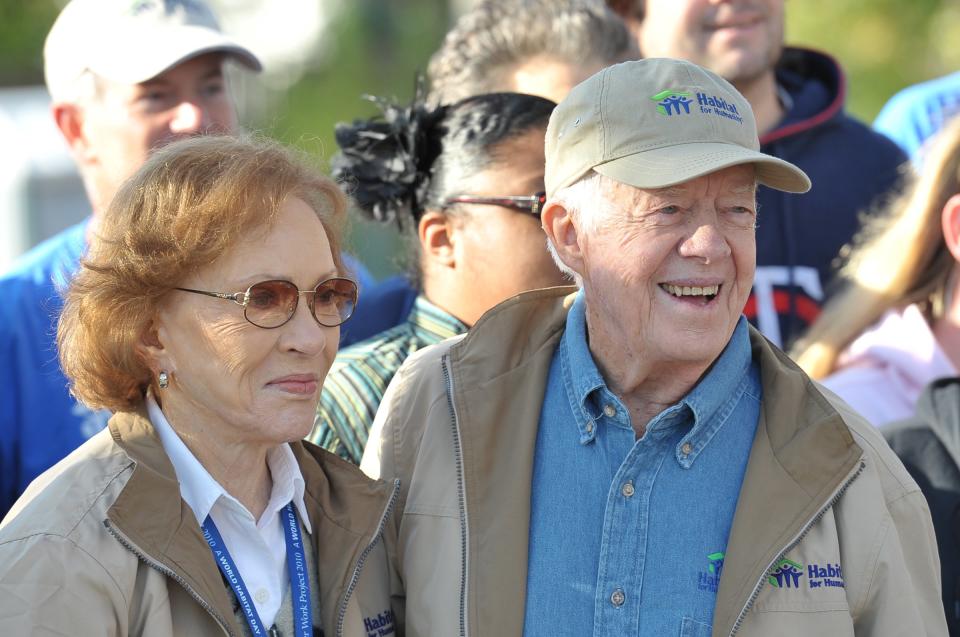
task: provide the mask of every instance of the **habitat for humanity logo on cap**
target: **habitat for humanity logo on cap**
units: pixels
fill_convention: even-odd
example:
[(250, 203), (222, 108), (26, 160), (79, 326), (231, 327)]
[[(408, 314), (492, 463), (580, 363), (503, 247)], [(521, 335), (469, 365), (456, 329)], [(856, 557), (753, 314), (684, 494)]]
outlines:
[[(693, 112), (707, 115), (718, 116), (735, 121), (742, 125), (743, 119), (735, 103), (728, 101), (717, 95), (711, 95), (704, 92), (696, 92), (696, 99), (697, 105)], [(657, 103), (656, 111), (662, 115), (671, 116), (675, 114), (691, 114), (692, 93), (679, 91), (671, 89), (666, 89), (649, 98)]]

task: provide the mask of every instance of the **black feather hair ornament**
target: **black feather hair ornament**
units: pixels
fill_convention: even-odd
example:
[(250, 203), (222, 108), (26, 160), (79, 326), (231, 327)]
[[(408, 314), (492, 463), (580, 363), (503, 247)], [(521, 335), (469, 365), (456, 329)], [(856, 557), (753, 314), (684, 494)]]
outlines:
[(442, 107), (431, 109), (426, 106), (424, 80), (419, 73), (416, 80), (414, 98), (409, 106), (401, 107), (387, 99), (368, 95), (362, 96), (377, 105), (382, 113), (371, 118), (354, 120), (352, 124), (340, 123), (335, 126), (335, 138), (340, 150), (331, 160), (332, 175), (337, 181), (345, 184), (356, 202), (369, 217), (380, 222), (396, 221), (401, 226), (411, 218), (416, 221), (422, 213), (422, 205), (429, 186), (430, 168), (440, 149), (439, 135), (434, 132), (435, 125), (442, 120), (446, 109)]

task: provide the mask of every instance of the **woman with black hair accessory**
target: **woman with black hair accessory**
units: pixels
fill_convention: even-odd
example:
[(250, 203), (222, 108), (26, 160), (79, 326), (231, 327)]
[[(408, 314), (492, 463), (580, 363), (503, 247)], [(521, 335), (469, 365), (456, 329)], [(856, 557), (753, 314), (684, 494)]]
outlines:
[(337, 126), (336, 135), (341, 151), (333, 159), (333, 174), (353, 196), (362, 213), (383, 223), (395, 222), (409, 238), (408, 262), (419, 293), (406, 322), (340, 352), (325, 382), (314, 429), (308, 439), (358, 464), (373, 420), (386, 387), (405, 359), (418, 349), (466, 331), (487, 310), (522, 291), (564, 284), (565, 279), (549, 255), (538, 215), (544, 199), (544, 135), (554, 102), (535, 96), (512, 93), (493, 93), (476, 96), (431, 110), (418, 99), (408, 109), (374, 98), (383, 116)]

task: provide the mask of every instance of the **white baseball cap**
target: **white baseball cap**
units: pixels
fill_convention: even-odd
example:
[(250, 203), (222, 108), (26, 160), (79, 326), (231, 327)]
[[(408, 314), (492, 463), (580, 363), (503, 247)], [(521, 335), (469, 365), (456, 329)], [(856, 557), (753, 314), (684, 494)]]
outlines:
[(134, 84), (146, 81), (181, 63), (199, 55), (212, 52), (221, 52), (231, 56), (253, 71), (260, 71), (262, 66), (259, 60), (250, 50), (223, 34), (211, 9), (203, 0), (72, 0), (62, 10), (47, 36), (44, 48), (45, 75), (47, 88), (54, 100), (69, 99), (82, 75), (88, 71), (111, 81)]

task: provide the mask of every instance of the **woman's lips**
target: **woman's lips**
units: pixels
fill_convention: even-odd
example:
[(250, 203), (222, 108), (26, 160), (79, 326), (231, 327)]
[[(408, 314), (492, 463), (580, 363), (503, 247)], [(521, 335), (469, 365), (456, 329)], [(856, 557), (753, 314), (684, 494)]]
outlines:
[(282, 377), (271, 381), (267, 384), (290, 394), (304, 395), (312, 394), (317, 391), (318, 383), (317, 376), (312, 374), (298, 374)]

